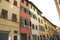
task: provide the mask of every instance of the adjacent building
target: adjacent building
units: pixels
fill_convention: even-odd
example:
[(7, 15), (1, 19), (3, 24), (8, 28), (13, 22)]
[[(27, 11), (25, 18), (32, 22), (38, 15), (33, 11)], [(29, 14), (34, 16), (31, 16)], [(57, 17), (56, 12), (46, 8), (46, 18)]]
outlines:
[(20, 9), (21, 7), (20, 12), (20, 30), (21, 36), (21, 40), (31, 40), (31, 32), (30, 21), (29, 10), (30, 10), (28, 2), (28, 0), (19, 0), (21, 1), (20, 4), (21, 2), (20, 6), (21, 4)]
[(57, 36), (59, 40), (60, 38), (60, 26), (57, 30)]
[(41, 14), (38, 20), (40, 20), (39, 25), (39, 30), (40, 36), (40, 40), (46, 40), (45, 28), (45, 24), (44, 19), (42, 15)]
[(29, 5), (30, 11), (29, 10), (30, 20), (30, 24), (32, 31), (32, 37), (31, 35), (32, 38), (30, 39), (35, 40), (39, 40), (39, 27), (38, 20), (37, 15), (38, 17), (37, 13), (38, 9), (37, 8), (33, 3), (29, 1)]
[(0, 0), (0, 40), (20, 40), (20, 33), (19, 29), (20, 31), (19, 25), (19, 21), (20, 21), (19, 17), (20, 7), (20, 0)]
[(51, 23), (47, 18), (43, 17), (44, 19), (45, 31), (46, 39), (47, 39), (52, 36), (56, 36), (56, 34), (55, 33), (57, 32), (57, 28), (56, 30), (57, 26)]
[(54, 0), (55, 2), (58, 13), (60, 19), (60, 0)]

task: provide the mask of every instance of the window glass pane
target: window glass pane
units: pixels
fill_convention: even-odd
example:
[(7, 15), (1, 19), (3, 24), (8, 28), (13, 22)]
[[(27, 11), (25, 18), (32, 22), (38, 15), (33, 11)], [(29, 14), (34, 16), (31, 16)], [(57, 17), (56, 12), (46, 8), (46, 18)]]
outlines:
[(34, 29), (34, 24), (32, 24), (32, 29)]
[(17, 6), (17, 1), (14, 0), (14, 5)]
[(31, 4), (31, 8), (32, 10), (32, 6)]
[(46, 30), (47, 28), (46, 23), (45, 25)]
[(26, 13), (26, 8), (24, 8), (24, 12)]
[(29, 21), (25, 19), (25, 25), (28, 26), (29, 26)]
[(29, 12), (26, 8), (26, 13), (29, 14)]
[(38, 29), (36, 24), (36, 31)]
[(8, 15), (8, 13), (7, 15), (8, 11), (4, 9), (2, 9), (1, 16), (3, 18), (7, 19)]
[(39, 40), (39, 36), (38, 35), (38, 40)]
[(26, 0), (26, 4), (28, 7), (28, 2)]
[(24, 4), (24, 0), (20, 0), (23, 2)]
[(37, 20), (36, 14), (35, 16), (33, 13), (33, 18)]
[(21, 10), (24, 11), (24, 9), (25, 8), (21, 7)]
[(33, 35), (33, 40), (37, 40), (37, 36), (35, 35)]
[(30, 22), (30, 28), (31, 26), (31, 20)]
[(60, 0), (59, 0), (59, 4), (60, 4)]
[(38, 22), (40, 22), (40, 18), (38, 18)]
[(29, 14), (32, 18), (33, 13), (29, 11)]
[(9, 0), (5, 0), (8, 1), (9, 3)]
[(13, 13), (12, 16), (12, 21), (15, 21), (16, 23), (17, 19), (17, 15)]
[(22, 17), (21, 16), (20, 21), (21, 25), (24, 26), (25, 24), (25, 19)]

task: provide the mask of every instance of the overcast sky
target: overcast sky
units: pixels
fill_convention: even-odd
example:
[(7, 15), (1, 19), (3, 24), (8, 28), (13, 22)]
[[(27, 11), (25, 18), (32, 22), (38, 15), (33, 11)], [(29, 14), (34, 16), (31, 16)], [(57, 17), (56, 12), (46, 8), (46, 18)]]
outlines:
[(58, 25), (56, 26), (60, 27), (60, 22), (58, 14), (54, 0), (29, 0), (31, 1), (43, 12), (43, 16), (44, 16), (55, 25)]

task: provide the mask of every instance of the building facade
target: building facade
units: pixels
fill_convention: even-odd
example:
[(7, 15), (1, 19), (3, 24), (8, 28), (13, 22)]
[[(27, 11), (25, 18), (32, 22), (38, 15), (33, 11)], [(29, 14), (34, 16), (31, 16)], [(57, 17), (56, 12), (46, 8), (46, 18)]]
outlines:
[(40, 17), (39, 27), (40, 39), (41, 40), (46, 40), (45, 28), (45, 24), (44, 19), (41, 14), (40, 16), (39, 19)]
[(21, 7), (20, 12), (20, 24), (21, 22), (20, 26), (21, 38), (21, 40), (31, 40), (31, 34), (30, 21), (29, 10), (30, 10), (28, 2), (28, 0), (20, 0), (21, 2), (20, 6), (21, 5), (20, 9)]
[(55, 36), (56, 38), (56, 34), (55, 33), (57, 32), (57, 28), (56, 30), (57, 26), (51, 23), (47, 18), (43, 17), (44, 19), (45, 31), (46, 39), (48, 39), (52, 36), (53, 38)]
[(20, 0), (0, 0), (0, 40), (21, 40), (19, 39), (20, 37), (20, 32), (19, 29), (20, 31), (19, 24), (19, 17), (20, 5)]
[(27, 0), (0, 0), (0, 40), (47, 40), (49, 37), (55, 33), (56, 33), (56, 26), (54, 25), (47, 19), (43, 16), (41, 15), (42, 13), (31, 1)]
[(57, 30), (57, 36), (58, 40), (60, 40), (60, 26)]
[(31, 20), (30, 18), (31, 22), (32, 36), (31, 35), (32, 39), (33, 40), (39, 40), (39, 30), (37, 18), (37, 12), (36, 14), (37, 10), (32, 2), (29, 1), (29, 5), (30, 11), (30, 16)]
[[(43, 13), (33, 4), (33, 3), (29, 1), (30, 13), (31, 18), (31, 22), (32, 34), (32, 40), (45, 40), (45, 36), (44, 29), (43, 20), (44, 20), (41, 14)], [(43, 38), (43, 36), (44, 36), (44, 37)]]
[(60, 0), (54, 0), (55, 2), (58, 13), (60, 19)]

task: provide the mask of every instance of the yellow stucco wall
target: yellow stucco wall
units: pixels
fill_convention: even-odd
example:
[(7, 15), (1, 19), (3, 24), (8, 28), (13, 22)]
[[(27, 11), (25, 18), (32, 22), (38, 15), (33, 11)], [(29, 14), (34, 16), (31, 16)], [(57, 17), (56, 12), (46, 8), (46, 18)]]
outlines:
[[(0, 26), (0, 30), (5, 31), (9, 31), (9, 35), (11, 38), (11, 40), (12, 40), (14, 35), (19, 35), (20, 34), (20, 30), (19, 26), (20, 18), (19, 19), (20, 15), (19, 17), (20, 13), (20, 0), (16, 0), (17, 2), (17, 6), (13, 5), (14, 1), (15, 0), (9, 0), (9, 2), (5, 0), (1, 0), (0, 3), (0, 16), (1, 16), (2, 9), (4, 9), (8, 11), (8, 18), (6, 19), (0, 17)], [(12, 15), (13, 13), (17, 15), (17, 21), (15, 22), (12, 21)], [(16, 34), (13, 32), (15, 31), (19, 32)]]

